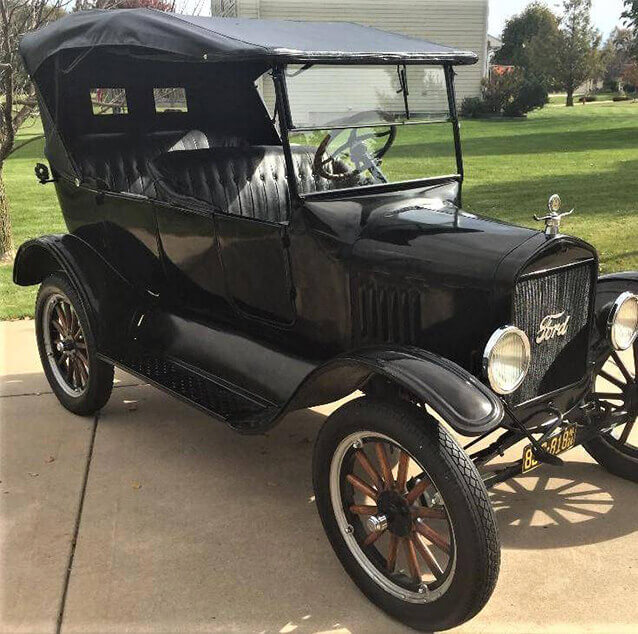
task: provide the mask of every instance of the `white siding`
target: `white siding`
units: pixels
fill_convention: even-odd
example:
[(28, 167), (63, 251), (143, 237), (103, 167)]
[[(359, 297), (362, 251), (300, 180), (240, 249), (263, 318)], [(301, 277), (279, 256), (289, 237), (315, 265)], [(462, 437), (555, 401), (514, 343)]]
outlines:
[(458, 75), (456, 81), (457, 95), (459, 102), (465, 97), (478, 95), (486, 57), (487, 36), (488, 0), (236, 0), (238, 17), (263, 18), (283, 18), (305, 20), (351, 21), (427, 40), (461, 49), (474, 51), (481, 59), (473, 66), (457, 68)]

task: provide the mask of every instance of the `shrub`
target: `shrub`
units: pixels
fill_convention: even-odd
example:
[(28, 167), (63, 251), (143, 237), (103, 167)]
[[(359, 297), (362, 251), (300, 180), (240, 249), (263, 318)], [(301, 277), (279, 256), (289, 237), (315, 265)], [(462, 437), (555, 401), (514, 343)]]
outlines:
[(503, 113), (507, 116), (521, 116), (537, 108), (541, 108), (548, 103), (549, 99), (547, 90), (542, 82), (533, 77), (526, 77), (521, 83), (513, 99), (506, 104), (503, 109)]
[(489, 78), (482, 80), (482, 96), (485, 112), (496, 114), (500, 114), (508, 104), (512, 102), (518, 93), (523, 82), (523, 72), (519, 69), (513, 69), (504, 73), (492, 73)]
[(460, 110), (460, 116), (467, 118), (478, 118), (486, 111), (482, 100), (478, 97), (467, 97), (462, 102)]
[(612, 98), (612, 100), (615, 102), (629, 101), (631, 99), (629, 96), (625, 95), (617, 95)]

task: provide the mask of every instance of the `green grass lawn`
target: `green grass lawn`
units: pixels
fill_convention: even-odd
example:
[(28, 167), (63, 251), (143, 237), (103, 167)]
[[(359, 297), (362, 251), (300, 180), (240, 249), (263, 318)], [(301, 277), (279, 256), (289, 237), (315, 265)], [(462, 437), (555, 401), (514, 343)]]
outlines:
[[(560, 193), (566, 210), (575, 207), (575, 213), (564, 221), (563, 230), (589, 241), (599, 249), (602, 272), (638, 269), (638, 103), (590, 103), (570, 108), (550, 107), (530, 114), (527, 119), (469, 120), (461, 122), (466, 172), (464, 188), (464, 206), (467, 210), (519, 224), (540, 227), (531, 214), (543, 212), (549, 194)], [(33, 165), (43, 158), (43, 140), (36, 140), (14, 153), (5, 166), (6, 187), (11, 205), (15, 246), (30, 237), (65, 230), (53, 186), (40, 186), (33, 175)], [(418, 144), (422, 129), (414, 127), (401, 134), (384, 163), (384, 168), (395, 177), (414, 178), (433, 171), (450, 156), (449, 131), (441, 126), (427, 126), (429, 159), (424, 161)], [(0, 319), (32, 315), (35, 290), (16, 287), (11, 282), (11, 266), (0, 266)], [(24, 128), (19, 135), (18, 144), (42, 132), (38, 123)]]

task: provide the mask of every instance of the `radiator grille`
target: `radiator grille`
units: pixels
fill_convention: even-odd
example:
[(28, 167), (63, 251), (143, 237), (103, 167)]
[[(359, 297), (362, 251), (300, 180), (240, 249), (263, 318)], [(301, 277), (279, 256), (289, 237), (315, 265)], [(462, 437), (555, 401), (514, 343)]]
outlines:
[(421, 330), (421, 293), (415, 288), (391, 286), (373, 279), (358, 280), (354, 306), (355, 338), (358, 344), (390, 342), (417, 346)]
[[(515, 287), (513, 302), (513, 323), (528, 335), (531, 346), (531, 368), (521, 387), (508, 397), (512, 404), (521, 403), (579, 381), (585, 375), (588, 349), (588, 329), (592, 281), (592, 263), (588, 262), (521, 280)], [(542, 320), (549, 315), (561, 315), (548, 323), (562, 323), (568, 315), (569, 320), (566, 334), (538, 342), (537, 339)]]

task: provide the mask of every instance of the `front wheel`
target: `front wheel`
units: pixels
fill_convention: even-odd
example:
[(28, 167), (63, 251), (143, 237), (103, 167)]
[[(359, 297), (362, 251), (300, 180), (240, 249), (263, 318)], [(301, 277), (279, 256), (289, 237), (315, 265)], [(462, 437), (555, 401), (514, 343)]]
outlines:
[[(500, 562), (500, 549), (497, 527), (490, 502), (481, 478), (473, 464), (443, 427), (421, 409), (410, 404), (363, 397), (346, 404), (330, 416), (319, 433), (313, 459), (313, 479), (317, 505), (325, 531), (344, 568), (362, 591), (372, 602), (401, 622), (419, 630), (443, 630), (459, 625), (479, 612), (491, 595), (497, 580)], [(388, 458), (394, 451), (399, 457), (394, 467)]]
[(599, 407), (610, 413), (623, 415), (625, 422), (605, 431), (599, 436), (585, 443), (584, 447), (593, 458), (611, 473), (634, 482), (638, 482), (638, 426), (635, 425), (638, 415), (638, 341), (634, 341), (632, 349), (622, 352), (613, 351), (603, 365), (594, 380), (594, 390), (592, 394)]

